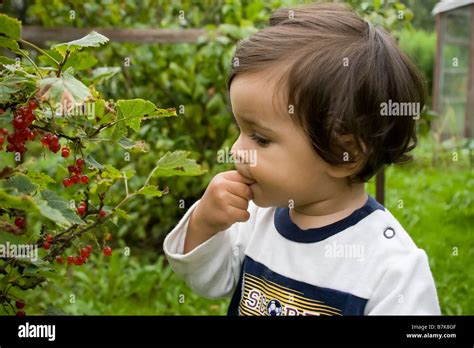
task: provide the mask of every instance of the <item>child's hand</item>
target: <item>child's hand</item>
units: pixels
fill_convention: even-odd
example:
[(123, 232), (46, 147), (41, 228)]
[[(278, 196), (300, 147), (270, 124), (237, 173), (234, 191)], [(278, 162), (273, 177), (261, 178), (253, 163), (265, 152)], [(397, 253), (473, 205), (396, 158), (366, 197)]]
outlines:
[(256, 182), (243, 176), (235, 170), (218, 173), (213, 179), (212, 179), (194, 212), (191, 216), (188, 227), (188, 231), (185, 243), (184, 252), (187, 252), (211, 237), (218, 232), (226, 229), (237, 222), (245, 222), (251, 217), (247, 210), (249, 202), (253, 197), (252, 192), (249, 186)]

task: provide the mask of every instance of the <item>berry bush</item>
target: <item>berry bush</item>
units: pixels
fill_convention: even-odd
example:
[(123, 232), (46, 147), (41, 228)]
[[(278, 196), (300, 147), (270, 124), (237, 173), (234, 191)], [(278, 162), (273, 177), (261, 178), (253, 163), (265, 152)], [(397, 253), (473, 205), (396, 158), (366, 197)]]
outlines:
[[(61, 268), (93, 266), (95, 257), (111, 257), (113, 253), (113, 235), (122, 221), (133, 218), (127, 213), (127, 204), (134, 199), (156, 199), (169, 193), (169, 189), (154, 182), (160, 177), (199, 175), (203, 172), (195, 160), (189, 159), (189, 152), (178, 150), (168, 152), (156, 161), (154, 168), (144, 175), (138, 175), (135, 169), (141, 154), (150, 151), (147, 142), (135, 139), (145, 121), (154, 122), (159, 119), (178, 116), (174, 108), (161, 109), (149, 101), (141, 99), (106, 100), (100, 94), (90, 78), (79, 76), (75, 67), (81, 64), (80, 56), (91, 55), (88, 49), (106, 44), (108, 39), (95, 31), (82, 38), (70, 42), (53, 45), (50, 50), (44, 50), (21, 38), (21, 22), (0, 13), (0, 46), (8, 50), (8, 54), (0, 58), (0, 313), (23, 316), (27, 313), (29, 304), (23, 300), (23, 294), (55, 280)], [(98, 162), (94, 155), (100, 151), (122, 155), (121, 166)], [(103, 74), (110, 76), (110, 70), (104, 67)], [(37, 64), (38, 60), (48, 64)]]

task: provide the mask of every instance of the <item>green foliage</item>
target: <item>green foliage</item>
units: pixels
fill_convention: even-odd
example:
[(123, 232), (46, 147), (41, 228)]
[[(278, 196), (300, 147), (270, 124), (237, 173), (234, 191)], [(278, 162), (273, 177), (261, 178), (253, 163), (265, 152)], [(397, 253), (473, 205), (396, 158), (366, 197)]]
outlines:
[[(93, 244), (107, 256), (111, 253), (108, 243), (121, 220), (132, 220), (124, 209), (128, 202), (137, 197), (159, 198), (169, 193), (169, 188), (150, 183), (161, 177), (200, 175), (204, 172), (196, 162), (188, 158), (190, 153), (185, 151), (169, 152), (158, 160), (145, 179), (136, 175), (137, 158), (131, 161), (129, 151), (144, 151), (147, 142), (132, 139), (141, 131), (142, 121), (177, 116), (173, 108), (161, 109), (148, 100), (136, 99), (104, 100), (92, 84), (86, 85), (75, 73), (75, 65), (70, 63), (68, 68), (63, 70), (69, 58), (78, 57), (81, 49), (100, 46), (108, 41), (106, 37), (94, 32), (80, 39), (51, 46), (51, 54), (21, 39), (21, 27), (18, 21), (5, 15), (0, 15), (1, 32), (10, 40), (34, 47), (40, 54), (38, 60), (51, 64), (38, 66), (28, 51), (20, 49), (18, 45), (2, 45), (26, 60), (16, 60), (14, 64), (3, 64), (0, 71), (0, 89), (2, 93), (0, 105), (1, 150), (0, 185), (0, 239), (15, 249), (4, 248), (0, 257), (0, 302), (4, 312), (12, 314), (12, 302), (23, 291), (35, 288), (46, 282), (58, 280), (59, 265), (68, 257), (68, 268), (73, 264), (79, 266), (88, 260)], [(116, 161), (111, 163), (98, 162), (93, 154), (105, 144), (107, 151), (123, 152), (128, 162), (122, 169)], [(17, 253), (18, 244), (31, 244), (31, 254), (26, 259)], [(91, 77), (90, 81), (109, 74), (108, 70)], [(73, 184), (83, 185), (73, 192), (67, 188)], [(75, 113), (74, 108), (92, 106), (90, 112), (84, 108)], [(70, 255), (80, 248), (79, 257)], [(41, 141), (34, 141), (37, 135), (43, 136)], [(71, 150), (74, 158), (68, 163)], [(4, 150), (5, 137), (9, 142)], [(39, 143), (50, 148), (45, 150)], [(62, 156), (55, 155), (60, 149)], [(126, 189), (117, 189), (118, 184)], [(77, 58), (74, 63), (81, 64)], [(61, 178), (69, 173), (70, 177)]]

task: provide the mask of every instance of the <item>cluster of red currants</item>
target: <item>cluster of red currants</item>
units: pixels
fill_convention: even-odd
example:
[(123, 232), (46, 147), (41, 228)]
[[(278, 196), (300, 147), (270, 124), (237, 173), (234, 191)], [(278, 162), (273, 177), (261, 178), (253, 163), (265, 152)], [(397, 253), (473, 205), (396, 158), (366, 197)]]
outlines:
[[(80, 251), (80, 255), (76, 256), (71, 255), (67, 256), (67, 264), (70, 265), (78, 265), (78, 266), (82, 265), (87, 262), (88, 259), (93, 251), (93, 247), (91, 245), (87, 245), (87, 246), (82, 248)], [(105, 246), (103, 250), (103, 254), (106, 256), (110, 256), (112, 255), (112, 251), (111, 247), (107, 246)], [(59, 264), (63, 264), (65, 259), (61, 256), (57, 256), (55, 261)]]
[(17, 299), (15, 303), (15, 307), (19, 310), (16, 312), (16, 316), (25, 316), (26, 314), (26, 312), (24, 310), (25, 305), (26, 305), (24, 300), (20, 299)]
[[(35, 119), (34, 110), (39, 106), (35, 100), (31, 100), (27, 106), (22, 106), (15, 109), (13, 120), (13, 126), (14, 130), (13, 133), (9, 134), (7, 129), (3, 128), (0, 129), (0, 150), (2, 150), (5, 140), (4, 136), (7, 136), (8, 144), (6, 148), (6, 152), (16, 152), (23, 153), (27, 151), (26, 142), (35, 139), (36, 133), (29, 128), (29, 127)], [(4, 113), (4, 109), (0, 109), (0, 116)]]
[(54, 153), (56, 153), (61, 149), (61, 145), (60, 145), (58, 136), (51, 133), (48, 133), (42, 137), (41, 142), (44, 146), (48, 146), (49, 150)]
[(70, 177), (66, 178), (63, 179), (63, 183), (66, 188), (72, 185), (77, 183), (88, 184), (89, 182), (89, 177), (86, 175), (82, 175), (83, 168), (85, 163), (84, 160), (80, 158), (76, 160), (75, 165), (73, 164), (67, 166), (69, 174), (70, 172)]

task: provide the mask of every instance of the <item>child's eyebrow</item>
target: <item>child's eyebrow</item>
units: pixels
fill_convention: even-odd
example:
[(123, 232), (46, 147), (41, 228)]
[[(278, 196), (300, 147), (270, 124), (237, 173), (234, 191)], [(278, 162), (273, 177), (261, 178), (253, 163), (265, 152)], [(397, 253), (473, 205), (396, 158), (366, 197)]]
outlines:
[[(273, 133), (275, 133), (275, 131), (261, 124), (260, 122), (249, 119), (244, 117), (240, 117), (241, 121), (249, 125), (252, 125), (263, 130)], [(231, 113), (235, 124), (238, 125), (238, 123), (234, 114), (235, 113)]]

